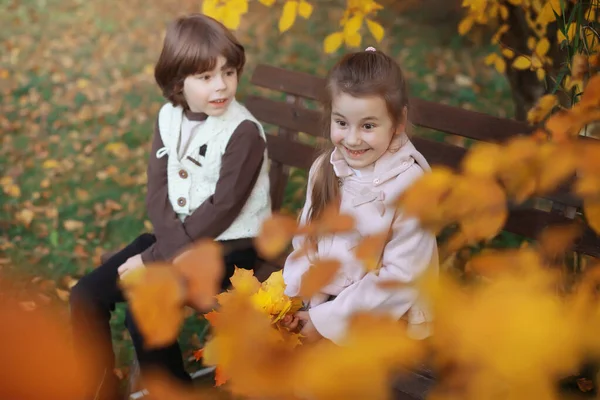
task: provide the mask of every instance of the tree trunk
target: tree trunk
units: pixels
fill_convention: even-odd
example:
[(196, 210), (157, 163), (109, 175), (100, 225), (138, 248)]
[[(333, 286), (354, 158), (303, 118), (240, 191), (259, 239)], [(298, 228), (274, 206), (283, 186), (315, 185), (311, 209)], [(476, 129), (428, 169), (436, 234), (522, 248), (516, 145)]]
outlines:
[[(552, 23), (548, 27), (547, 37), (550, 42), (550, 48), (548, 55), (553, 61), (553, 65), (546, 69), (546, 78), (542, 81), (538, 80), (535, 72), (528, 70), (518, 70), (510, 66), (512, 60), (505, 58), (507, 64), (506, 75), (510, 85), (515, 107), (515, 119), (525, 121), (529, 110), (534, 106), (540, 97), (552, 91), (555, 85), (554, 80), (549, 78), (558, 76), (562, 63), (567, 57), (566, 51), (560, 50), (557, 40), (557, 30), (556, 23)], [(522, 8), (509, 5), (509, 16), (508, 23), (510, 28), (501, 38), (502, 45), (514, 50), (516, 54), (530, 55), (531, 51), (527, 46), (527, 39), (535, 35), (525, 20), (525, 14)], [(567, 106), (569, 101), (568, 97), (561, 93), (557, 92), (562, 105)], [(570, 13), (569, 8), (565, 12)]]

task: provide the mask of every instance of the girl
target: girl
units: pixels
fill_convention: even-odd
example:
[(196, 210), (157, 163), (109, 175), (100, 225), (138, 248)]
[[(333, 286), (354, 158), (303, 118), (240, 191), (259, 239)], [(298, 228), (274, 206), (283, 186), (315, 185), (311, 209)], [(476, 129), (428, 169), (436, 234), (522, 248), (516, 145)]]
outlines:
[[(287, 296), (298, 296), (303, 274), (310, 268), (315, 257), (334, 258), (341, 261), (342, 266), (336, 277), (316, 295), (306, 301), (308, 311), (301, 311), (285, 323), (292, 329), (302, 326), (301, 331), (307, 342), (325, 338), (339, 344), (343, 338), (349, 318), (356, 311), (370, 311), (390, 314), (397, 318), (407, 317), (413, 334), (426, 337), (429, 317), (423, 300), (411, 284), (429, 268), (438, 269), (437, 247), (435, 235), (423, 229), (416, 219), (403, 217), (390, 203), (426, 171), (430, 170), (428, 163), (409, 140), (406, 134), (408, 100), (405, 80), (401, 69), (392, 58), (370, 47), (366, 51), (345, 55), (328, 74), (325, 103), (326, 131), (329, 135), (333, 146), (315, 161), (309, 172), (306, 202), (300, 217), (300, 225), (316, 221), (330, 204), (338, 202), (340, 212), (351, 214), (356, 219), (356, 231), (350, 234), (316, 238), (298, 236), (293, 239), (293, 251), (286, 261), (283, 271)], [(391, 235), (383, 250), (381, 268), (377, 273), (367, 273), (353, 252), (362, 237), (391, 230)], [(378, 283), (387, 280), (399, 280), (408, 284), (406, 288), (392, 291), (380, 288)], [(305, 255), (303, 248), (306, 240), (312, 241), (313, 254)]]
[[(222, 284), (225, 289), (236, 265), (248, 269), (253, 268), (257, 256), (252, 243), (262, 223), (271, 213), (265, 136), (262, 126), (235, 98), (239, 78), (245, 63), (245, 49), (222, 24), (207, 16), (195, 14), (177, 19), (168, 27), (160, 56), (155, 68), (155, 78), (167, 101), (161, 109), (157, 119), (148, 167), (147, 208), (155, 233), (142, 235), (95, 270), (81, 279), (73, 289), (70, 302), (77, 352), (91, 351), (97, 379), (97, 387), (90, 388), (90, 398), (115, 400), (119, 397), (116, 378), (113, 374), (114, 361), (109, 320), (115, 303), (125, 301), (117, 283), (119, 278), (135, 269), (157, 261), (170, 261), (192, 242), (202, 238), (213, 238), (223, 244), (226, 269)], [(158, 367), (184, 381), (189, 381), (177, 342), (165, 348), (149, 349), (144, 347), (143, 339), (129, 312), (126, 319), (141, 368)]]

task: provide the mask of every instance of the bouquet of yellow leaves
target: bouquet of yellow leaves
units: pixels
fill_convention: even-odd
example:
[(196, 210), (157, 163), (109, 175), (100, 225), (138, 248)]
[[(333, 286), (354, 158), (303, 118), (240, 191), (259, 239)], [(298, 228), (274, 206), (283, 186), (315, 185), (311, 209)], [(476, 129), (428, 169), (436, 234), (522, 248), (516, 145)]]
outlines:
[[(298, 297), (291, 298), (284, 293), (286, 287), (281, 270), (273, 273), (261, 284), (255, 276), (252, 270), (241, 269), (236, 267), (235, 271), (230, 280), (232, 285), (231, 289), (216, 296), (219, 307), (223, 307), (236, 298), (246, 298), (260, 314), (269, 319), (279, 337), (275, 340), (281, 340), (292, 348), (300, 344), (299, 335), (283, 327), (280, 323), (285, 316), (292, 315), (302, 308), (302, 300)], [(219, 312), (218, 308), (204, 315), (214, 331), (204, 348), (195, 353), (197, 361), (202, 357), (204, 365), (216, 365), (216, 387), (224, 384), (227, 380), (227, 373), (223, 370), (227, 355), (226, 339), (220, 336)]]

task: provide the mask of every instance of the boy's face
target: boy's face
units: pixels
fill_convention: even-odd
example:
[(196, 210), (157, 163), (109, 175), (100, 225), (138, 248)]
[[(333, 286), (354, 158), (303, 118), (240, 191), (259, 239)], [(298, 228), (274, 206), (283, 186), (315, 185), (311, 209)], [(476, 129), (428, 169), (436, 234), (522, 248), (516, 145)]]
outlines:
[(226, 66), (227, 61), (224, 56), (219, 56), (215, 67), (213, 70), (189, 76), (184, 80), (183, 93), (187, 103), (192, 112), (203, 112), (210, 116), (218, 116), (223, 114), (231, 103), (235, 96), (238, 82), (237, 72), (235, 68)]

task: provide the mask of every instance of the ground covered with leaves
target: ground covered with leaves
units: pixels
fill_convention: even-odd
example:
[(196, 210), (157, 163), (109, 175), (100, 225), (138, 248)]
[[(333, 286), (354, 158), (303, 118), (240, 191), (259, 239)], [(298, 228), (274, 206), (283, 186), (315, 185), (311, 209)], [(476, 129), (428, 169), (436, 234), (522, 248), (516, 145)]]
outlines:
[[(85, 2), (78, 0), (7, 0), (0, 5), (0, 133), (0, 268), (5, 273), (18, 274), (20, 283), (41, 288), (45, 294), (19, 299), (21, 307), (29, 310), (55, 301), (66, 306), (71, 286), (87, 271), (97, 266), (102, 252), (122, 247), (143, 232), (151, 231), (144, 204), (146, 168), (153, 122), (163, 101), (153, 79), (153, 65), (159, 52), (166, 23), (177, 15), (201, 10), (201, 0), (182, 0), (175, 6), (166, 0)], [(486, 112), (497, 116), (512, 117), (513, 109), (505, 78), (484, 63), (490, 48), (470, 46), (456, 31), (455, 20), (440, 24), (423, 7), (380, 14), (387, 33), (379, 48), (390, 53), (400, 61), (407, 74), (413, 96)], [(282, 36), (277, 33), (278, 11), (253, 3), (237, 34), (247, 50), (248, 64), (239, 89), (239, 100), (258, 90), (249, 86), (249, 77), (257, 64), (262, 63), (322, 75), (344, 50), (332, 55), (323, 54), (322, 39), (331, 32), (343, 9), (343, 1), (331, 1), (326, 11), (296, 25)], [(113, 320), (117, 354), (121, 365), (126, 366), (133, 354), (123, 324), (123, 308), (119, 306)], [(182, 336), (186, 354), (199, 347), (204, 322), (190, 312)], [(287, 192), (286, 207), (292, 211), (303, 205), (305, 173), (296, 170)], [(442, 140), (456, 139), (418, 130), (416, 134), (428, 134)]]

